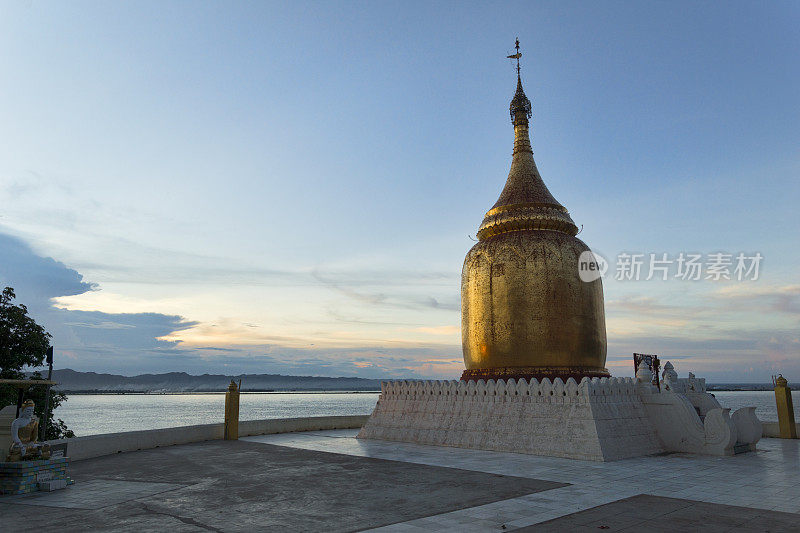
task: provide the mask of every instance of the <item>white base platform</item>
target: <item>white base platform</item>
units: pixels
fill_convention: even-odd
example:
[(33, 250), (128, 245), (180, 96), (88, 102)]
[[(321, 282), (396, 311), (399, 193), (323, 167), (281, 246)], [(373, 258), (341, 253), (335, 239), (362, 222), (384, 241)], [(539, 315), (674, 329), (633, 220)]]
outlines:
[(732, 455), (737, 451), (753, 450), (760, 436), (760, 425), (752, 408), (740, 409), (733, 416), (705, 391), (705, 380), (667, 378), (660, 390), (649, 383), (627, 378), (585, 378), (578, 384), (571, 378), (565, 383), (559, 379), (527, 382), (523, 380), (476, 382), (450, 381), (404, 381), (384, 382), (376, 408), (358, 435), (359, 439), (374, 439), (599, 461), (609, 461), (668, 452), (685, 452), (715, 455)]

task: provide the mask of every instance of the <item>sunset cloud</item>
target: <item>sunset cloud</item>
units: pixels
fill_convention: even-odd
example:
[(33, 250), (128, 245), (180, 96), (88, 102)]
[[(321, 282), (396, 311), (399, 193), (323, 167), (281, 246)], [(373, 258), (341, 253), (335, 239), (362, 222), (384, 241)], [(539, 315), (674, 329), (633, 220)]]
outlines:
[[(386, 315), (366, 312), (358, 306), (384, 306), (384, 298), (356, 298), (344, 291), (345, 300), (358, 300), (357, 306), (324, 307), (315, 323), (282, 319), (283, 326), (266, 317), (254, 323), (230, 316), (209, 321), (184, 319), (180, 316), (146, 312), (148, 301), (110, 294), (97, 285), (85, 281), (80, 273), (57, 261), (39, 256), (20, 239), (0, 234), (5, 260), (0, 271), (3, 283), (14, 285), (33, 313), (53, 333), (63, 362), (77, 369), (135, 373), (178, 368), (204, 373), (221, 367), (253, 372), (380, 377), (457, 378), (463, 369), (459, 325), (409, 325), (394, 312)], [(799, 286), (723, 287), (682, 306), (650, 295), (631, 293), (607, 301), (608, 367), (616, 375), (632, 375), (631, 352), (659, 353), (664, 360), (673, 360), (677, 367), (731, 380), (783, 371), (800, 373), (800, 338), (796, 329), (774, 321), (761, 324), (758, 317), (768, 310), (780, 311), (791, 321), (794, 299), (800, 294)], [(359, 279), (368, 286), (380, 287), (381, 276), (374, 273)], [(115, 309), (131, 308), (135, 313), (113, 313), (91, 310), (93, 305)], [(155, 299), (150, 304), (181, 307), (181, 300)], [(383, 293), (392, 294), (396, 276)], [(751, 324), (747, 327), (730, 327), (743, 320)], [(39, 272), (38, 276), (28, 277), (26, 272)], [(455, 321), (459, 314), (447, 311)], [(428, 278), (438, 283), (439, 275)], [(343, 319), (345, 311), (354, 315)]]
[[(297, 3), (231, 5), (229, 18), (209, 3), (192, 10), (190, 23), (173, 12), (157, 17), (142, 3), (126, 3), (120, 17), (110, 3), (96, 6), (91, 17), (65, 3), (10, 2), (4, 9), (3, 60), (4, 87), (0, 105), (0, 281), (17, 289), (18, 298), (53, 335), (58, 364), (79, 370), (124, 373), (175, 371), (455, 378), (462, 372), (460, 297), (462, 265), (483, 217), (504, 189), (515, 135), (507, 110), (518, 80), (514, 65), (504, 59), (513, 41), (507, 16), (493, 5), (460, 4), (458, 18), (437, 2), (420, 5), (421, 16), (398, 23), (379, 2), (353, 8), (321, 2), (315, 10), (338, 15), (312, 17)], [(746, 252), (763, 256), (757, 281), (614, 280), (615, 267), (603, 279), (610, 369), (630, 374), (631, 352), (654, 352), (710, 379), (767, 381), (778, 368), (799, 375), (800, 249), (795, 243), (800, 201), (798, 70), (785, 61), (800, 45), (791, 19), (757, 7), (720, 25), (714, 8), (686, 18), (664, 3), (645, 30), (601, 6), (564, 10), (557, 2), (519, 11), (536, 57), (522, 74), (536, 113), (532, 136), (537, 166), (548, 189), (580, 227), (579, 238), (612, 262), (620, 252), (664, 255)], [(181, 31), (155, 31), (142, 47), (142, 27), (180, 25)], [(593, 35), (598, 20), (610, 21), (615, 30)], [(212, 54), (199, 49), (217, 42)]]

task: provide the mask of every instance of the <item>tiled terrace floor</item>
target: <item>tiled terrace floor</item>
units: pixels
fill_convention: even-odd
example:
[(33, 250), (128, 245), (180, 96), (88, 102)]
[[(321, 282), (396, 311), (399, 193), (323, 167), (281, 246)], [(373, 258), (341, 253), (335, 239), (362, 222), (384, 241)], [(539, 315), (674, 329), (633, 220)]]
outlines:
[(0, 496), (0, 531), (75, 532), (91, 531), (170, 532), (220, 531), (224, 532), (285, 531), (332, 533), (359, 531), (559, 488), (562, 483), (349, 455), (329, 453), (243, 441), (211, 441), (117, 454), (75, 462), (68, 467), (75, 484), (63, 490), (17, 496)]
[(759, 509), (645, 495), (639, 495), (517, 530), (522, 533), (579, 532), (597, 531), (602, 529), (635, 533), (694, 533), (700, 530), (704, 533), (715, 533), (753, 531), (775, 532), (798, 531), (800, 515)]
[(77, 490), (60, 490), (52, 492), (38, 492), (30, 494), (11, 496), (5, 496), (0, 502), (11, 504), (54, 507), (77, 509), (98, 509), (136, 499), (150, 496), (184, 487), (183, 485), (168, 483), (156, 483), (107, 479), (84, 480)]
[(337, 453), (568, 483), (568, 486), (383, 527), (381, 531), (500, 531), (533, 525), (641, 494), (800, 514), (800, 440), (762, 439), (758, 445), (759, 451), (730, 457), (715, 457), (675, 454), (602, 463), (515, 454), (355, 439), (354, 429), (247, 437), (247, 441)]
[(69, 467), (76, 484), (61, 491), (0, 498), (0, 531), (128, 531), (138, 533), (153, 531), (304, 531), (326, 533), (368, 530), (377, 531), (576, 531), (603, 530), (691, 532), (762, 531), (800, 531), (800, 441), (766, 439), (757, 444), (760, 451), (731, 457), (712, 457), (675, 454), (600, 463), (535, 456), (355, 439), (355, 431), (342, 430), (249, 437), (236, 441), (213, 441), (119, 454), (76, 462)]

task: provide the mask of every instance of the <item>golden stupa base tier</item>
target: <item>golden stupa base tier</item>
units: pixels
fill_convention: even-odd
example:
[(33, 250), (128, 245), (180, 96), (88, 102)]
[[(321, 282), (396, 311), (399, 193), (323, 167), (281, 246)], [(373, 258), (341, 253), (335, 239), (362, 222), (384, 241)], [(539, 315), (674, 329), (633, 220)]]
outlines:
[(583, 377), (594, 378), (610, 377), (609, 371), (603, 368), (560, 367), (508, 367), (504, 368), (468, 369), (462, 372), (461, 381), (475, 381), (482, 380), (486, 382), (491, 379), (496, 380), (502, 379), (506, 381), (513, 378), (517, 381), (524, 379), (529, 382), (533, 379), (541, 380), (546, 377), (551, 381), (557, 377), (565, 381), (572, 376), (579, 383)]

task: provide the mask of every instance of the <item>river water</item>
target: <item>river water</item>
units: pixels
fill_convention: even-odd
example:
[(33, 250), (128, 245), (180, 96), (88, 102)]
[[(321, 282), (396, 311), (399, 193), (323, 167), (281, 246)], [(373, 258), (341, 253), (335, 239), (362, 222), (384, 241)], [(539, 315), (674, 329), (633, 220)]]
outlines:
[[(88, 395), (70, 394), (68, 400), (55, 412), (77, 436), (223, 422), (224, 415), (224, 393), (204, 393), (200, 394), (104, 394)], [(358, 415), (371, 413), (379, 393), (347, 392), (294, 393), (242, 393), (240, 400), (240, 420), (336, 415)], [(770, 391), (715, 391), (715, 395), (723, 406), (735, 409), (746, 406), (757, 406), (756, 413), (761, 420), (777, 420), (774, 392)], [(800, 396), (796, 390), (793, 394), (794, 405), (800, 403)]]
[[(86, 395), (70, 394), (67, 401), (55, 412), (56, 418), (60, 418), (75, 432), (76, 436), (224, 422), (225, 393), (199, 393), (195, 394), (94, 394)], [(379, 393), (347, 392), (321, 392), (317, 393), (241, 393), (240, 398), (240, 420), (337, 415), (370, 414), (375, 406)]]

